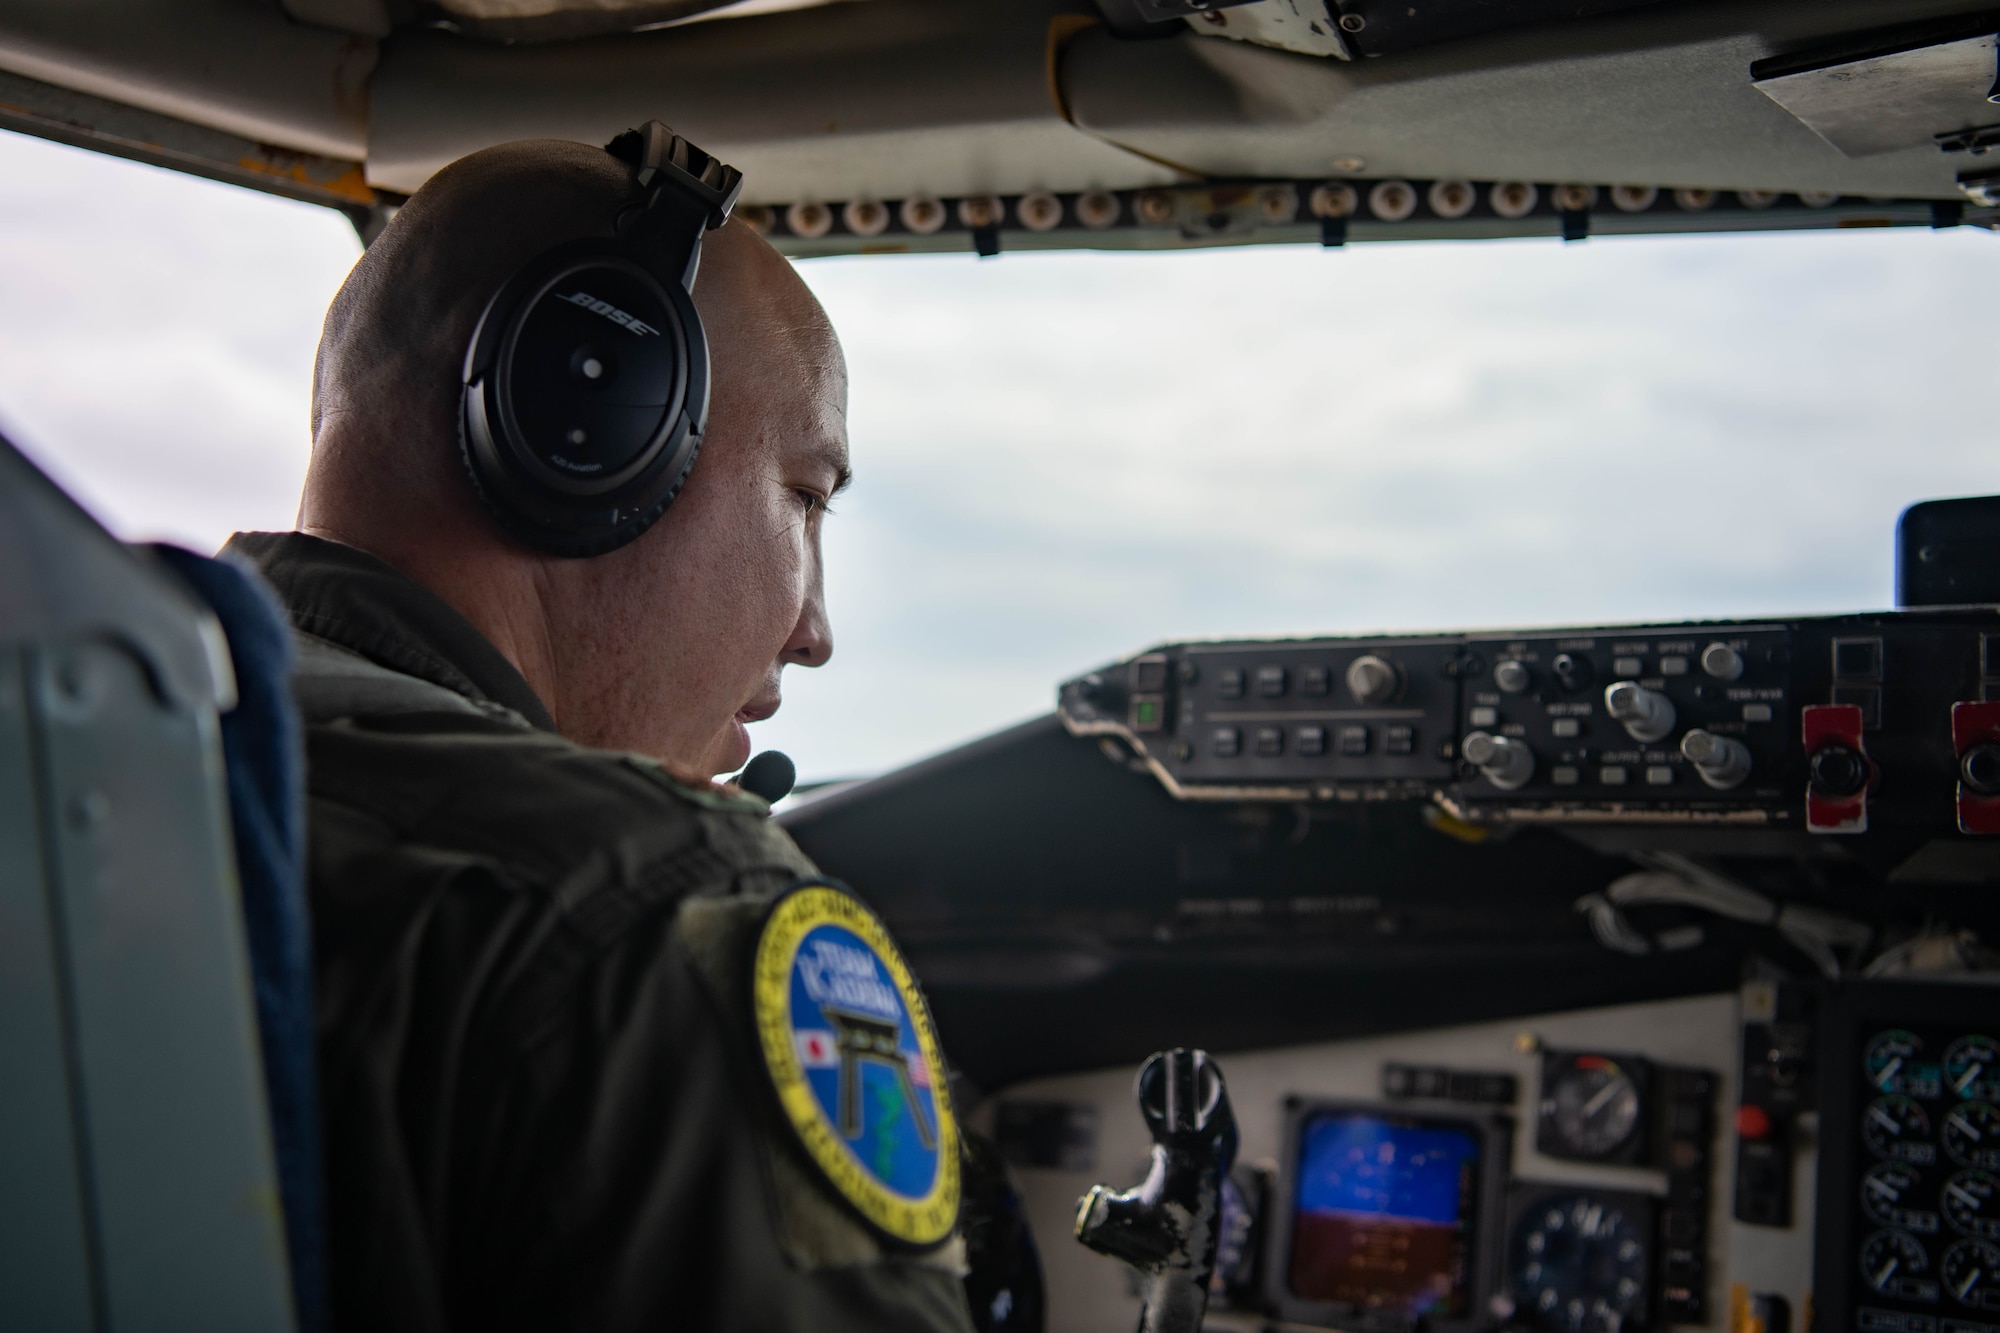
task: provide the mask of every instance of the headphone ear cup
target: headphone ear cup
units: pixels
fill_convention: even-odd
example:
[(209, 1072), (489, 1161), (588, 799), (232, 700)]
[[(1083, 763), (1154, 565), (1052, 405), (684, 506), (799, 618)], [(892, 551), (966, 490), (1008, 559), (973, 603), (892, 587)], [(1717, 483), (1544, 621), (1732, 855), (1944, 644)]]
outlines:
[(657, 521), (676, 497), (699, 449), (708, 407), (708, 357), (702, 326), (685, 289), (660, 279), (613, 242), (582, 242), (553, 250), (525, 267), (496, 293), (483, 313), (467, 355), (460, 411), (461, 453), (476, 490), (494, 516), (517, 538), (552, 555), (597, 555), (630, 543)]

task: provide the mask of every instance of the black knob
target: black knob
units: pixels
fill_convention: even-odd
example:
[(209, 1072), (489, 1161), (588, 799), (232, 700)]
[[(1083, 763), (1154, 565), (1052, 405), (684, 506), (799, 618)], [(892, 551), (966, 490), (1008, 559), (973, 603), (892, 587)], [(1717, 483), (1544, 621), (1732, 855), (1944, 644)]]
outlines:
[(1844, 745), (1828, 745), (1814, 753), (1809, 762), (1810, 781), (1813, 788), (1823, 795), (1838, 798), (1853, 797), (1864, 788), (1869, 778), (1869, 765), (1867, 759), (1857, 751)]
[(1557, 654), (1551, 663), (1551, 669), (1560, 687), (1567, 692), (1577, 692), (1587, 689), (1591, 684), (1594, 674), (1589, 660), (1567, 653)]
[(1960, 757), (1960, 774), (1966, 786), (1982, 796), (2000, 793), (2000, 744), (1987, 742), (1974, 745)]

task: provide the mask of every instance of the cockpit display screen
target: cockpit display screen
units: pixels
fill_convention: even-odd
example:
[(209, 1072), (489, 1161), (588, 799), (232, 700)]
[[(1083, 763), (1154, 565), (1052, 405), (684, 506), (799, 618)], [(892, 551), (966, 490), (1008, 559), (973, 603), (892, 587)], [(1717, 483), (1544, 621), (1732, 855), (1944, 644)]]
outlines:
[(1300, 1124), (1288, 1277), (1292, 1294), (1301, 1299), (1414, 1320), (1464, 1317), (1471, 1303), (1471, 1258), (1483, 1136), (1471, 1125), (1403, 1118), (1363, 1111), (1331, 1110), (1305, 1117)]

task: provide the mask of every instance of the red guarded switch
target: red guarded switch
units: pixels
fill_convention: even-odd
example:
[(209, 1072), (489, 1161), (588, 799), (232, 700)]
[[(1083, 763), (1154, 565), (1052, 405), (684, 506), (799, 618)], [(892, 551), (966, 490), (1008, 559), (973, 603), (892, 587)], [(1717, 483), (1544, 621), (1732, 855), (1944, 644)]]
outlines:
[(2000, 702), (1961, 702), (1953, 705), (1951, 716), (1953, 747), (1958, 760), (1957, 818), (1960, 831), (1969, 834), (2000, 834)]
[(1855, 705), (1809, 705), (1802, 709), (1804, 741), (1808, 767), (1806, 818), (1808, 832), (1827, 834), (1860, 834), (1867, 830), (1867, 794), (1875, 779), (1874, 767), (1867, 757), (1863, 743), (1863, 711)]

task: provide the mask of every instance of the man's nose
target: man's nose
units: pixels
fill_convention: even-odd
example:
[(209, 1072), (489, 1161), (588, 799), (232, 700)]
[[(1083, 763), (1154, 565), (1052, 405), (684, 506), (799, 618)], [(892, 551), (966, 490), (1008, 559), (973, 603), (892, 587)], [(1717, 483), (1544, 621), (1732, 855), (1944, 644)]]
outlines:
[(811, 667), (823, 666), (830, 660), (833, 650), (833, 639), (821, 589), (815, 588), (807, 599), (783, 653), (785, 663)]

